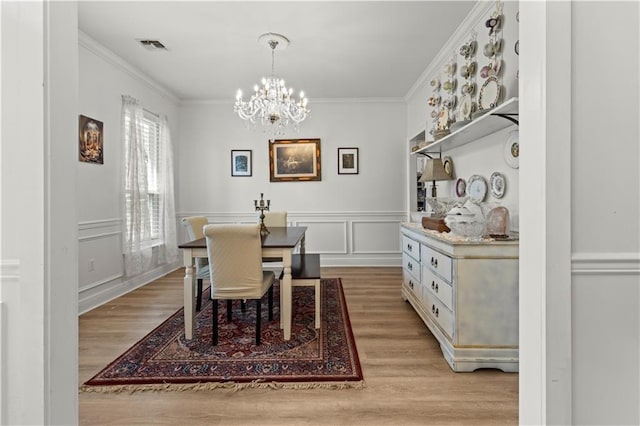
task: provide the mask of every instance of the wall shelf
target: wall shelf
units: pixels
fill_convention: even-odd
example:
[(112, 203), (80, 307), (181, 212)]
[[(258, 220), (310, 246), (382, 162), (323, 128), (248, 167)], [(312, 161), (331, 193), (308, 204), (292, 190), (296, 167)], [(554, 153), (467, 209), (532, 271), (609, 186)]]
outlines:
[(491, 134), (515, 124), (512, 117), (517, 117), (519, 109), (519, 105), (518, 98), (514, 97), (506, 101), (492, 110), (491, 112), (475, 119), (465, 126), (434, 142), (411, 153), (411, 155), (421, 154), (438, 153), (465, 145), (478, 139)]

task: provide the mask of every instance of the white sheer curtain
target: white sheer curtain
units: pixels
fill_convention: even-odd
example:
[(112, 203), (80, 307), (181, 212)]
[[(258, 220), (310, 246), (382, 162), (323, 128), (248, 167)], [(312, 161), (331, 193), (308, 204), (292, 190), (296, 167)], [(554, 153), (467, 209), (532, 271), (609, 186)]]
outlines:
[(159, 133), (160, 153), (158, 174), (161, 197), (160, 211), (160, 229), (164, 237), (164, 244), (160, 246), (158, 257), (158, 263), (170, 263), (177, 260), (178, 252), (176, 230), (176, 222), (174, 192), (173, 149), (168, 121), (166, 115), (160, 119)]
[(139, 101), (129, 96), (122, 96), (122, 139), (124, 143), (124, 229), (123, 247), (125, 272), (127, 276), (133, 276), (150, 270), (154, 265), (154, 254), (156, 264), (164, 264), (176, 261), (178, 252), (176, 232), (174, 196), (173, 152), (169, 127), (166, 117), (159, 118), (149, 113), (145, 113)]

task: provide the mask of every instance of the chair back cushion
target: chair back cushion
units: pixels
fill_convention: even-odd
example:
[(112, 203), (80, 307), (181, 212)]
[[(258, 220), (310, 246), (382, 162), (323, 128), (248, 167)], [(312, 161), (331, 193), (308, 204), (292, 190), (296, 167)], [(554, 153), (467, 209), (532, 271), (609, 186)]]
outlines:
[(276, 227), (287, 227), (287, 211), (270, 211), (268, 212), (264, 212), (265, 216), (264, 222), (267, 228), (271, 226)]
[[(182, 219), (182, 223), (185, 227), (190, 241), (205, 237), (204, 236), (203, 229), (208, 222), (207, 218), (203, 216), (194, 216), (190, 217), (186, 217)], [(208, 263), (207, 259), (203, 258), (196, 258), (196, 264), (197, 272), (199, 272), (201, 268), (205, 267)]]
[(260, 226), (256, 224), (211, 224), (204, 227), (204, 232), (206, 239), (209, 263), (212, 267), (212, 297), (218, 299), (257, 298), (261, 297), (269, 286), (265, 287), (265, 279), (262, 268)]

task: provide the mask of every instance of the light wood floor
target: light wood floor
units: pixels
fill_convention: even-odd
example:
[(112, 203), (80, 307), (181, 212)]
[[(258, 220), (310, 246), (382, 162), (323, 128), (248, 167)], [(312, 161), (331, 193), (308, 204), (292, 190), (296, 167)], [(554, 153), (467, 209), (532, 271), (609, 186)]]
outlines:
[[(286, 425), (365, 425), (518, 424), (518, 375), (494, 370), (481, 370), (471, 373), (453, 373), (442, 356), (438, 343), (409, 305), (400, 296), (401, 268), (322, 268), (323, 277), (341, 277), (367, 387), (360, 390), (272, 390), (248, 389), (233, 393), (229, 390), (169, 392), (141, 392), (133, 394), (80, 393), (80, 425), (137, 425), (146, 424), (197, 425), (261, 424)], [(79, 380), (84, 382), (182, 306), (182, 287), (183, 269), (173, 273), (81, 316), (79, 322)]]

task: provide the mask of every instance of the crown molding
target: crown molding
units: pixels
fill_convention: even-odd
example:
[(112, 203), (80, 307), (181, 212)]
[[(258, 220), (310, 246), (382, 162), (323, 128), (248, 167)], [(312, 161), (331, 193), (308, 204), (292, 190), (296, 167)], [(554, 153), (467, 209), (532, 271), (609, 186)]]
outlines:
[(176, 103), (180, 103), (180, 98), (147, 75), (127, 62), (122, 58), (79, 29), (78, 34), (78, 44), (102, 59), (134, 78), (146, 85), (171, 101)]
[[(406, 100), (401, 97), (390, 97), (386, 98), (310, 98), (309, 105), (310, 109), (315, 104), (370, 104), (393, 103), (406, 104)], [(180, 101), (180, 105), (227, 105), (232, 106), (235, 101), (231, 99), (184, 99)]]

